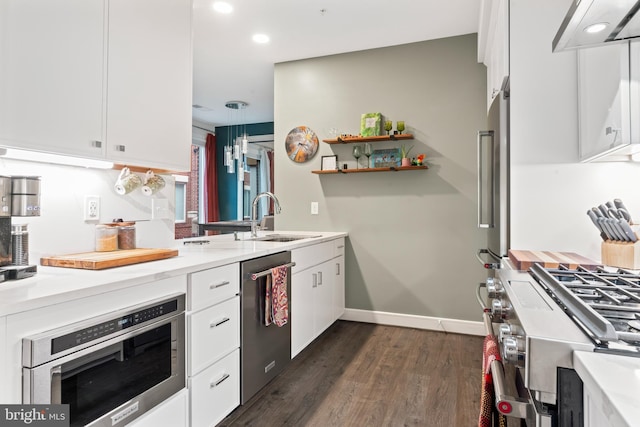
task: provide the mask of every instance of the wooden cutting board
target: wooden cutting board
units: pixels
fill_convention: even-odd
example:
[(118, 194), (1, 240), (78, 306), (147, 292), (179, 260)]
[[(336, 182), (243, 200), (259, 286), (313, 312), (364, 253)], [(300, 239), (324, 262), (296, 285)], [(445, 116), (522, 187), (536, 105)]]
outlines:
[(570, 269), (574, 269), (581, 266), (587, 269), (592, 270), (601, 265), (593, 260), (572, 252), (533, 251), (521, 250), (508, 250), (509, 258), (518, 270), (528, 270), (534, 263), (538, 263), (547, 268), (557, 268), (562, 265)]
[(140, 263), (174, 257), (178, 255), (178, 250), (166, 249), (159, 249), (137, 248), (135, 249), (121, 250), (106, 252), (90, 252), (48, 257), (43, 257), (39, 260), (42, 266), (64, 267), (71, 268), (97, 270)]

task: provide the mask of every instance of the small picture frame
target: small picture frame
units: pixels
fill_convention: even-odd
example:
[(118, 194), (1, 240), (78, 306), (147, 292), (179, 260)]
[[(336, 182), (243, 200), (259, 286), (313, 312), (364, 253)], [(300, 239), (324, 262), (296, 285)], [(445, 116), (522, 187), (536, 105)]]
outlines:
[(393, 148), (391, 149), (378, 149), (374, 150), (372, 157), (373, 165), (374, 168), (385, 167), (399, 167), (401, 164), (401, 154), (399, 148)]
[(338, 168), (338, 156), (336, 155), (332, 155), (328, 156), (322, 156), (321, 161), (321, 170), (337, 170)]

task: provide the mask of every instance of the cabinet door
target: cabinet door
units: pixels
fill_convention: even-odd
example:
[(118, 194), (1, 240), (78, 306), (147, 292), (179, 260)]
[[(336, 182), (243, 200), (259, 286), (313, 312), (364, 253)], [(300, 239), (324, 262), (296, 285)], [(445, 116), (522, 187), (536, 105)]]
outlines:
[(630, 144), (630, 122), (629, 99), (630, 90), (629, 73), (629, 43), (621, 43), (578, 50), (579, 141), (580, 155), (580, 160), (588, 160), (596, 158), (623, 145)]
[(333, 290), (333, 319), (336, 320), (340, 318), (345, 312), (345, 275), (344, 268), (345, 264), (344, 259), (344, 255), (334, 259), (333, 261), (335, 272)]
[(311, 269), (292, 274), (291, 293), (291, 357), (293, 358), (309, 344), (315, 337), (315, 304), (314, 300), (315, 296), (315, 290), (317, 286), (317, 276), (315, 270)]
[(631, 41), (630, 44), (630, 119), (630, 127), (631, 125), (630, 134), (630, 142), (636, 147), (640, 147), (640, 120), (635, 119), (640, 117), (640, 41)]
[(316, 304), (315, 311), (315, 324), (314, 339), (328, 328), (334, 322), (334, 309), (333, 294), (335, 279), (335, 263), (331, 260), (320, 265), (315, 272), (317, 285), (314, 299)]
[(603, 403), (601, 400), (596, 398), (587, 387), (583, 387), (584, 417), (584, 427), (608, 427), (612, 425), (611, 418), (604, 413), (602, 409)]
[(105, 19), (105, 0), (1, 0), (0, 8), (0, 145), (41, 151), (92, 157), (102, 157), (104, 144), (98, 144), (93, 141), (103, 141), (103, 92), (105, 49), (104, 23)]
[(505, 78), (509, 76), (509, 0), (483, 0), (481, 7), (483, 11), (482, 20), (480, 24), (480, 33), (478, 38), (480, 55), (479, 59), (487, 66), (487, 108), (489, 108), (492, 100), (502, 88)]
[(188, 171), (190, 167), (191, 123), (191, 0), (109, 0), (109, 19), (107, 117), (107, 158), (117, 162)]

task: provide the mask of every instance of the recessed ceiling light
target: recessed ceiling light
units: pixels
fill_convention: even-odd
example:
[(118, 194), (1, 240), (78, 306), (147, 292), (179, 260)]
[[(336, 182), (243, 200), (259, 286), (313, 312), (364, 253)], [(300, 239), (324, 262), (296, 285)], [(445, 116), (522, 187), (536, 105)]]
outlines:
[(598, 23), (590, 25), (585, 28), (584, 29), (585, 32), (590, 33), (597, 33), (603, 31), (608, 25), (608, 23)]
[(215, 11), (220, 13), (227, 14), (231, 13), (233, 11), (233, 7), (228, 3), (219, 1), (213, 3), (213, 6), (212, 6)]
[(263, 34), (254, 34), (252, 38), (254, 42), (262, 44), (268, 43), (270, 39), (269, 38), (267, 35)]

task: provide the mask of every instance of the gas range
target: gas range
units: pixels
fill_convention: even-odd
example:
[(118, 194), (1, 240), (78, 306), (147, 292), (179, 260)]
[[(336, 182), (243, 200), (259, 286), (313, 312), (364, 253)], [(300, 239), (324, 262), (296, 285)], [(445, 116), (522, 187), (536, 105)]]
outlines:
[(581, 381), (573, 369), (573, 351), (602, 352), (640, 357), (640, 275), (630, 271), (620, 270), (614, 272), (601, 269), (591, 271), (582, 267), (572, 270), (563, 267), (552, 269), (535, 264), (529, 271), (502, 269), (496, 271), (496, 277), (487, 279), (486, 286), (490, 304), (485, 306), (485, 322), (488, 332), (496, 335), (502, 358), (498, 382), (502, 391), (495, 396), (498, 409), (506, 415), (525, 418), (528, 426), (557, 426), (572, 425), (567, 420), (582, 416), (582, 404), (581, 400), (563, 401), (563, 395), (583, 396)]
[(613, 272), (601, 269), (593, 271), (578, 267), (574, 270), (564, 268), (556, 269), (547, 269), (535, 264), (531, 270), (531, 274), (545, 290), (564, 310), (595, 344), (594, 351), (612, 353), (640, 357), (640, 276), (630, 271), (620, 270)]

